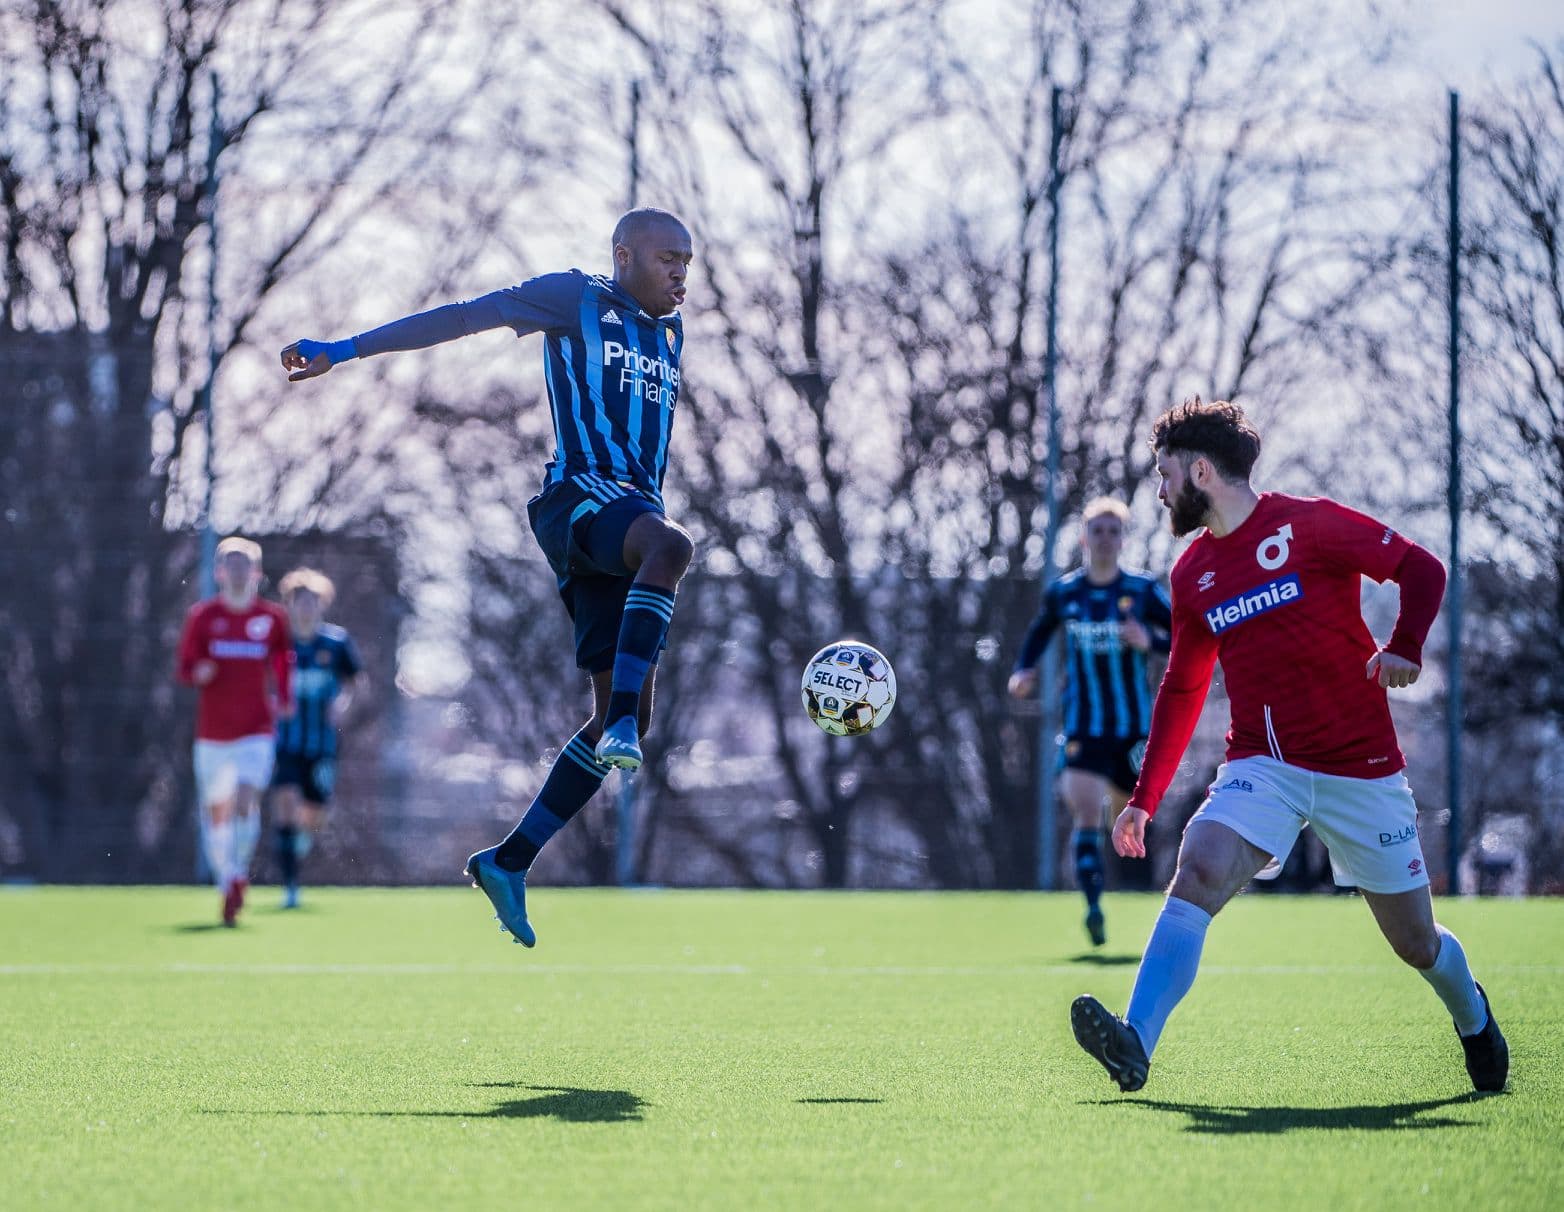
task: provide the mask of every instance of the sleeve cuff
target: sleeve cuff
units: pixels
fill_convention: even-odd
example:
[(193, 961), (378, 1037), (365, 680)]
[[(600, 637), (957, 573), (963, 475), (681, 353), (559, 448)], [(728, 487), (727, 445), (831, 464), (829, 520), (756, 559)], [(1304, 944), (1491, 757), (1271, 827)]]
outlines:
[(1393, 633), (1385, 647), (1385, 651), (1409, 661), (1421, 667), (1423, 660), (1422, 645), (1407, 636)]

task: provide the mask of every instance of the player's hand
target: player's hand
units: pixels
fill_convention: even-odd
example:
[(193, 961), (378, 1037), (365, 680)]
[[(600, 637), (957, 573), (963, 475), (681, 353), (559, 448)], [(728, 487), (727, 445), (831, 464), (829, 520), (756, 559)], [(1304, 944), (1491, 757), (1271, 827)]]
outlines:
[(1129, 647), (1140, 652), (1148, 652), (1151, 646), (1150, 632), (1141, 620), (1131, 615), (1120, 620), (1120, 638)]
[(1008, 682), (1008, 692), (1014, 699), (1023, 700), (1033, 696), (1038, 688), (1039, 676), (1038, 671), (1034, 668), (1012, 672)]
[(217, 663), (209, 658), (196, 661), (191, 670), (191, 682), (198, 687), (204, 687), (210, 684), (216, 677), (218, 670)]
[(1126, 806), (1116, 819), (1112, 831), (1112, 841), (1117, 855), (1127, 858), (1144, 858), (1146, 854), (1145, 845), (1145, 828), (1150, 817), (1145, 810), (1132, 806)]
[(1382, 649), (1369, 659), (1366, 668), (1366, 678), (1377, 682), (1381, 688), (1404, 688), (1417, 682), (1420, 672), (1420, 665)]
[(326, 343), (302, 338), (281, 350), (282, 367), (289, 372), (288, 378), (291, 383), (319, 376), (330, 370), (334, 364), (328, 352)]

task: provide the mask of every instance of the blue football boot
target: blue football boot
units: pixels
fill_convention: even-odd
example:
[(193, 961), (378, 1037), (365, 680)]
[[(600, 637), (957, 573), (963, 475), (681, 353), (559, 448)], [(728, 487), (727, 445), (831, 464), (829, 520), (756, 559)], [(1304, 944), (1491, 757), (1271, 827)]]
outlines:
[(496, 846), (475, 853), (469, 857), (465, 870), (474, 883), (490, 900), (502, 930), (511, 933), (514, 941), (530, 948), (535, 945), (536, 935), (527, 918), (525, 906), (525, 871), (510, 872), (495, 863)]
[(595, 750), (595, 757), (598, 762), (632, 772), (638, 770), (644, 760), (640, 746), (637, 721), (634, 715), (626, 715), (606, 726)]

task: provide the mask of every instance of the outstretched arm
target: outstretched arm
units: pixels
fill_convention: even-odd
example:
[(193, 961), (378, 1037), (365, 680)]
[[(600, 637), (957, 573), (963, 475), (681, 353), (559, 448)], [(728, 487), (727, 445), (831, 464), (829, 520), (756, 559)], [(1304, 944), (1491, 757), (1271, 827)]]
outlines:
[(585, 276), (572, 272), (544, 275), (466, 302), (449, 304), (394, 321), (351, 338), (330, 342), (302, 338), (281, 350), (281, 361), (291, 383), (319, 376), (343, 361), (390, 352), (420, 349), (500, 327), (510, 327), (519, 336), (573, 322)]

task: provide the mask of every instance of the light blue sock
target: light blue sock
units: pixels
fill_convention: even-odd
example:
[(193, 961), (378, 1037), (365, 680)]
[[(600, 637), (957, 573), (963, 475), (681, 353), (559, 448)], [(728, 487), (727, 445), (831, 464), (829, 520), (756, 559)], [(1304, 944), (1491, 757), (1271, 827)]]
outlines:
[(1190, 902), (1169, 895), (1155, 924), (1143, 955), (1125, 1017), (1130, 1026), (1136, 1030), (1149, 1058), (1155, 1048), (1169, 1015), (1193, 984), (1198, 968), (1204, 940), (1212, 916)]
[(1486, 1023), (1486, 1010), (1481, 996), (1477, 990), (1462, 946), (1457, 938), (1442, 926), (1436, 926), (1441, 945), (1434, 965), (1427, 970), (1417, 970), (1434, 989), (1450, 1013), (1459, 1033), (1464, 1036), (1475, 1035)]

